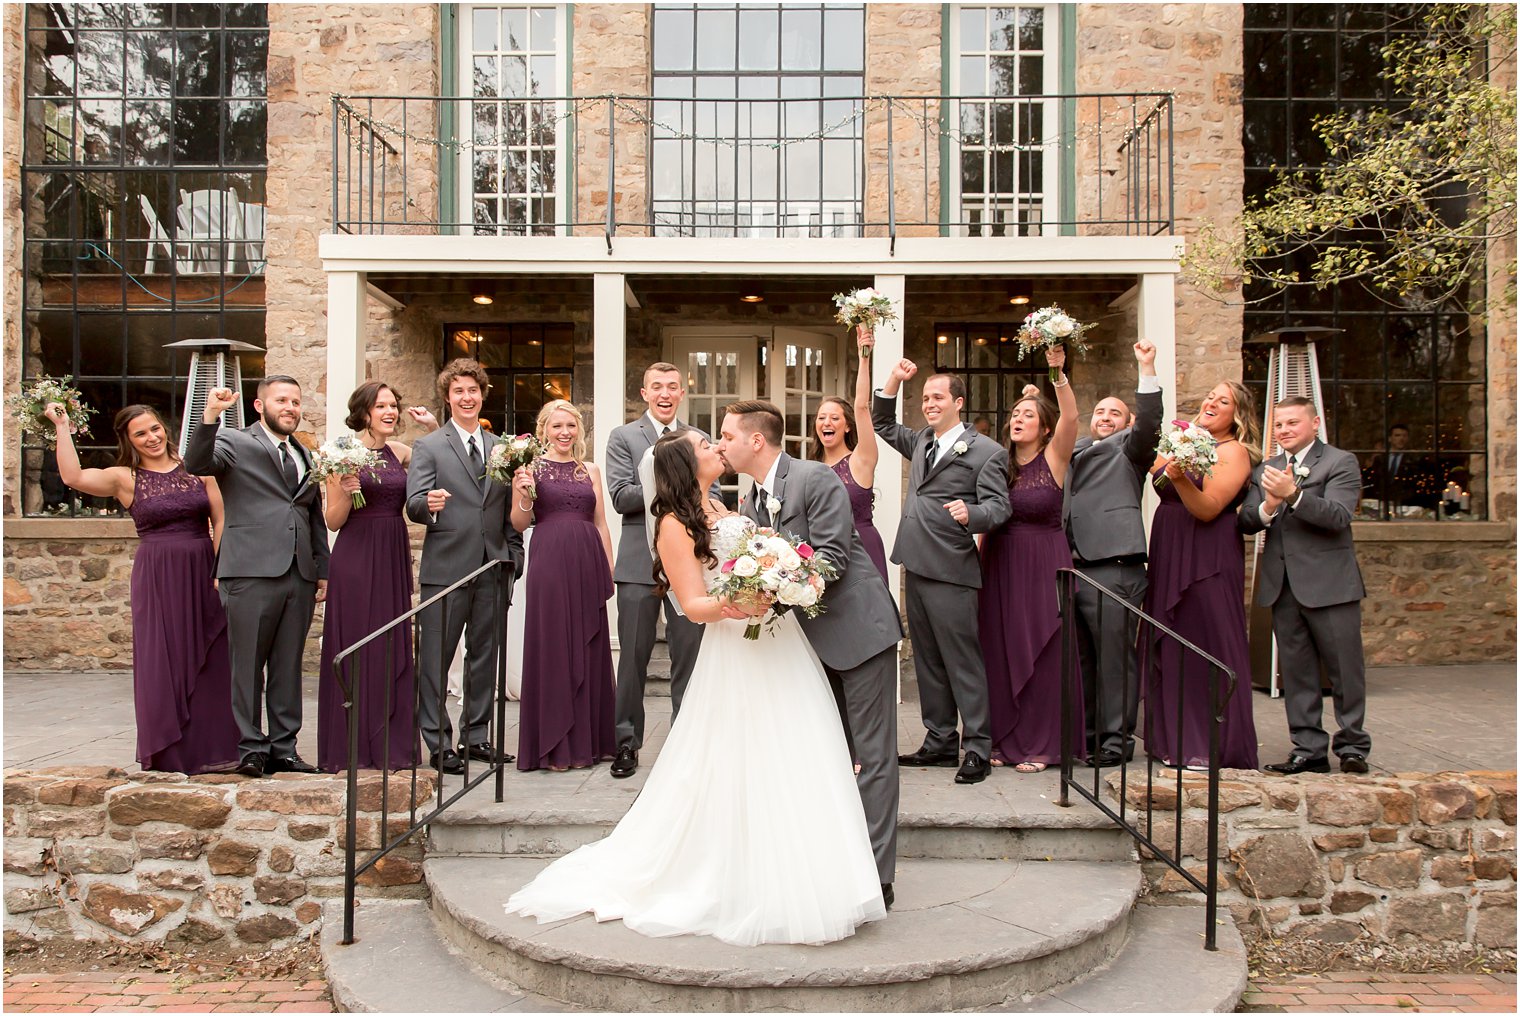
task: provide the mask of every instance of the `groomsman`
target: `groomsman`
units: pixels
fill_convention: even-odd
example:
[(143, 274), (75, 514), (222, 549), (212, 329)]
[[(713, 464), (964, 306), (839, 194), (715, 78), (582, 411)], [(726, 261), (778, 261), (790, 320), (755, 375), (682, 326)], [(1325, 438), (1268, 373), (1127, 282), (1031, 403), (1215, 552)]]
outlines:
[(688, 426), (676, 417), (686, 386), (680, 369), (672, 363), (658, 362), (646, 368), (640, 393), (648, 408), (640, 418), (610, 431), (604, 471), (612, 506), (623, 516), (614, 572), (618, 618), (619, 653), (615, 699), (615, 728), (617, 751), (609, 772), (615, 778), (627, 778), (637, 770), (645, 723), (644, 690), (660, 612), (664, 609), (671, 668), (672, 722), (677, 714), (699, 650), (703, 628), (680, 615), (666, 600), (655, 597), (646, 498), (638, 473), (638, 464), (664, 433)]
[[(1265, 765), (1265, 771), (1287, 775), (1303, 772), (1329, 772), (1327, 747), (1333, 747), (1343, 773), (1367, 773), (1371, 739), (1364, 730), (1365, 684), (1360, 602), (1365, 592), (1354, 549), (1350, 524), (1362, 491), (1356, 457), (1317, 440), (1320, 421), (1311, 399), (1293, 396), (1275, 405), (1272, 432), (1284, 452), (1258, 466), (1239, 517), (1239, 529), (1248, 535), (1266, 530), (1265, 548), (1261, 556), (1257, 603), (1271, 607), (1288, 722), (1294, 747), (1285, 763)], [(1330, 677), (1339, 729), (1332, 743), (1322, 727), (1321, 663)]]
[[(1075, 567), (1137, 608), (1142, 606), (1147, 586), (1147, 541), (1141, 507), (1144, 478), (1154, 459), (1164, 412), (1160, 385), (1155, 372), (1155, 345), (1142, 340), (1133, 347), (1139, 370), (1136, 414), (1117, 396), (1106, 397), (1094, 407), (1087, 436), (1077, 441), (1068, 475), (1065, 523)], [(1138, 705), (1139, 679), (1135, 656), (1138, 625), (1135, 616), (1118, 605), (1102, 605), (1102, 596), (1089, 585), (1077, 583), (1077, 632), (1087, 721), (1086, 744), (1093, 750), (1088, 763), (1096, 767), (1120, 765), (1132, 758), (1132, 737)]]
[(311, 467), (307, 451), (293, 436), (301, 420), (301, 387), (293, 377), (273, 374), (259, 383), (254, 408), (261, 418), (245, 429), (220, 431), (219, 416), (237, 402), (237, 392), (214, 388), (187, 446), (184, 463), (188, 473), (216, 476), (224, 500), (225, 522), (216, 571), (220, 598), (225, 608), (232, 675), (232, 708), (240, 732), (238, 773), (255, 778), (269, 773), (317, 771), (297, 754), (296, 743), (302, 720), (301, 679), (302, 655), (316, 604), (325, 598), (329, 551), (319, 491), (306, 479)]
[(896, 396), (902, 383), (915, 377), (918, 368), (912, 360), (899, 360), (873, 402), (873, 426), (879, 437), (911, 462), (908, 489), (891, 560), (906, 568), (905, 599), (926, 739), (916, 752), (898, 757), (900, 765), (960, 767), (954, 780), (959, 784), (984, 781), (991, 765), (987, 680), (977, 629), (978, 595), (982, 579), (974, 534), (989, 532), (1009, 519), (1007, 452), (998, 442), (965, 426), (961, 419), (966, 391), (963, 379), (953, 374), (933, 374), (924, 383), (920, 403), (927, 426), (916, 431), (896, 422)]
[[(450, 421), (414, 443), (407, 482), (406, 513), (411, 520), (426, 527), (419, 571), (422, 600), (428, 599), (491, 560), (509, 561), (514, 578), (524, 560), (522, 537), (508, 522), (508, 487), (485, 478), (485, 463), (497, 439), (481, 425), (480, 414), (489, 383), (487, 370), (476, 360), (461, 358), (447, 363), (436, 384), (450, 411)], [(419, 722), (432, 766), (452, 775), (465, 772), (461, 755), (490, 763), (499, 757), (488, 739), (496, 682), (498, 610), (496, 579), (488, 574), (447, 596), (447, 630), (441, 602), (422, 612), (417, 667), (420, 689)], [(447, 709), (440, 709), (446, 660), (453, 658), (467, 622), (468, 626), (463, 706), (457, 750)], [(502, 763), (515, 762), (515, 756), (501, 752)]]

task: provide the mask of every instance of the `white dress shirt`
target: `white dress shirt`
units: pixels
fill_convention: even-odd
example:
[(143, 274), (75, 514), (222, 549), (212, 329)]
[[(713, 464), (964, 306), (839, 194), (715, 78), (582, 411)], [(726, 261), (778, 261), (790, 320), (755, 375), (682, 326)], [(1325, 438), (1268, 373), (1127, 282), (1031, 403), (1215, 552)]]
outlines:
[[(259, 425), (261, 431), (271, 443), (278, 454), (282, 445), (288, 446), (294, 443), (293, 437), (289, 438), (278, 434), (271, 430), (264, 421), (260, 418)], [(287, 453), (295, 466), (298, 484), (305, 480), (306, 470), (304, 459), (293, 447), (288, 447)]]
[[(1284, 465), (1285, 470), (1291, 471), (1295, 464), (1301, 464), (1314, 448), (1318, 439), (1314, 439), (1305, 447), (1294, 453), (1289, 453)], [(1259, 517), (1264, 526), (1270, 526), (1276, 518), (1279, 513), (1268, 513), (1265, 507), (1265, 499), (1258, 506)], [(1294, 511), (1304, 494), (1300, 489), (1286, 506), (1288, 511)], [(1294, 476), (1295, 487), (1298, 482), (1298, 477)]]

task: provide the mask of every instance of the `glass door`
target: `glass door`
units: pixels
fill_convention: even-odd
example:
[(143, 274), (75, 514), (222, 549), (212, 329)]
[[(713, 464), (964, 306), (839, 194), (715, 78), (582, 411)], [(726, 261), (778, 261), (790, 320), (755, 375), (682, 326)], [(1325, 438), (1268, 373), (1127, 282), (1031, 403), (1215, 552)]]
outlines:
[(784, 450), (796, 458), (808, 459), (813, 437), (813, 421), (823, 398), (830, 395), (840, 395), (852, 401), (850, 394), (841, 387), (840, 352), (842, 341), (837, 329), (828, 331), (776, 327), (768, 366), (770, 398), (782, 409), (785, 422)]

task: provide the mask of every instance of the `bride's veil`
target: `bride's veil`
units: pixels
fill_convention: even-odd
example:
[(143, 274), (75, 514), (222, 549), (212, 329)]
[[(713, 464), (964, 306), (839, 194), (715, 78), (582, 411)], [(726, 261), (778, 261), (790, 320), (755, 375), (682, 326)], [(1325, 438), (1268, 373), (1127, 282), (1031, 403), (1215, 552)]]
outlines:
[[(653, 453), (653, 446), (645, 452), (638, 465), (637, 473), (641, 489), (644, 493), (645, 511), (646, 540), (652, 561), (656, 554), (655, 547), (657, 520), (650, 509), (653, 500), (655, 487)], [(675, 596), (668, 592), (666, 599), (672, 609), (681, 616), (685, 616)]]

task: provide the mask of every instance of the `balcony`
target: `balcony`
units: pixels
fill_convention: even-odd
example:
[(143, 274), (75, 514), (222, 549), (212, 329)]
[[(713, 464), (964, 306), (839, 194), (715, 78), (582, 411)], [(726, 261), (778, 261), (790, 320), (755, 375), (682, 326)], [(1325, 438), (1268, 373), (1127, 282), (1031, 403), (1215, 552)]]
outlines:
[(334, 96), (332, 103), (332, 221), (334, 233), (403, 235), (594, 236), (651, 236), (752, 238), (1166, 236), (1174, 233), (1173, 100), (1168, 92), (1021, 96), (895, 96), (756, 99), (627, 96), (501, 98), (497, 97)]

